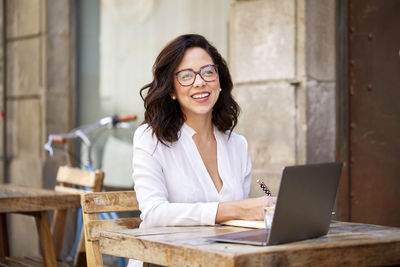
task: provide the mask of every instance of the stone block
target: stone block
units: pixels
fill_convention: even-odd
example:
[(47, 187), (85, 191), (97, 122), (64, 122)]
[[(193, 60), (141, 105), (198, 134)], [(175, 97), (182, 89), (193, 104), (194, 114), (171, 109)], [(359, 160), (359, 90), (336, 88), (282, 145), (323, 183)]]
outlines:
[[(38, 244), (38, 238), (36, 226), (34, 218), (30, 216), (12, 215), (10, 219), (10, 237), (11, 247), (10, 247), (12, 255), (19, 256), (38, 256), (39, 247)], [(25, 186), (38, 188), (42, 187), (42, 183), (41, 179), (42, 175), (42, 166), (41, 161), (38, 156), (28, 156), (24, 155), (20, 156), (14, 155), (13, 159), (10, 162), (9, 169), (10, 171), (11, 183)]]
[(231, 58), (232, 72), (236, 83), (240, 83), (273, 79), (292, 79), (295, 75), (295, 60), (296, 12), (294, 0), (283, 0), (281, 1), (252, 1), (236, 2), (232, 4), (231, 39)]
[(307, 143), (307, 163), (315, 163), (331, 161), (335, 161), (336, 116), (335, 95), (335, 82), (325, 82), (323, 83), (315, 81), (309, 81), (307, 84)]
[(307, 75), (313, 79), (325, 81), (335, 81), (335, 53), (336, 49), (335, 44), (335, 1), (325, 0), (310, 0), (306, 2), (306, 49)]
[(46, 134), (57, 133), (69, 131), (72, 127), (73, 118), (72, 101), (74, 93), (73, 86), (72, 63), (73, 59), (71, 55), (71, 50), (72, 38), (70, 28), (70, 0), (61, 0), (59, 1), (49, 1), (46, 3), (47, 13), (47, 29), (48, 37), (46, 41), (46, 103), (45, 107), (46, 121)]
[(46, 1), (46, 11), (47, 19), (46, 17), (47, 23), (47, 34), (52, 36), (53, 35), (69, 35), (70, 31), (69, 30), (71, 25), (70, 23), (71, 15), (70, 11), (71, 7), (71, 0), (58, 0), (56, 1)]
[(295, 117), (296, 111), (294, 87), (285, 82), (276, 82), (263, 85), (241, 85), (235, 87), (235, 96), (242, 110), (238, 126), (237, 131), (248, 138), (250, 158), (251, 157), (254, 169), (265, 169), (265, 166), (277, 164), (293, 164), (296, 160), (296, 124)]
[(19, 96), (36, 94), (40, 94), (41, 76), (42, 71), (40, 44), (40, 38), (34, 38), (32, 39), (26, 39), (9, 43), (8, 50), (7, 80), (7, 90), (8, 96)]
[(71, 74), (71, 57), (70, 53), (71, 49), (70, 44), (71, 46), (70, 40), (64, 36), (54, 36), (47, 41), (47, 45), (46, 64), (47, 64), (46, 75), (47, 86), (46, 89), (48, 94), (71, 94), (71, 81), (72, 83)]
[(17, 116), (18, 116), (16, 103), (13, 101), (7, 101), (7, 109), (5, 113), (5, 116), (7, 116), (7, 127), (6, 131), (7, 137), (7, 152), (8, 156), (11, 156), (16, 154), (17, 148)]
[(72, 127), (71, 124), (71, 117), (70, 97), (67, 92), (63, 94), (61, 93), (59, 94), (49, 93), (46, 102), (46, 117), (47, 131), (46, 135), (54, 133), (66, 132), (70, 131)]
[(42, 160), (38, 156), (28, 155), (14, 155), (13, 159), (10, 162), (9, 169), (10, 171), (11, 183), (26, 186), (38, 188), (42, 188), (42, 172), (43, 174), (42, 167), (43, 167)]
[(41, 10), (42, 0), (6, 0), (7, 6), (7, 38), (13, 38), (22, 37), (28, 35), (32, 35), (39, 34), (40, 30), (40, 16), (43, 10)]
[(7, 136), (9, 152), (13, 157), (17, 157), (21, 155), (26, 155), (34, 157), (39, 157), (43, 152), (43, 141), (41, 137), (42, 132), (41, 103), (37, 97), (32, 99), (26, 99), (15, 101), (8, 101), (8, 111)]

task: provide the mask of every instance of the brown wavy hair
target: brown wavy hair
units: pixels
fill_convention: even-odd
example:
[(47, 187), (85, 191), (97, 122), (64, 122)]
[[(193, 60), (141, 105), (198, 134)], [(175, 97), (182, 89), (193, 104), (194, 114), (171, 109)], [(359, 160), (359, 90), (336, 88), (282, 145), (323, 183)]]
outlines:
[[(184, 115), (177, 100), (172, 100), (171, 95), (174, 91), (174, 86), (175, 72), (180, 63), (183, 58), (185, 52), (188, 48), (199, 47), (203, 49), (209, 54), (212, 59), (214, 64), (218, 65), (218, 71), (220, 83), (222, 90), (212, 112), (212, 122), (220, 131), (225, 132), (228, 130), (232, 131), (236, 125), (240, 110), (231, 93), (233, 85), (227, 64), (215, 47), (210, 44), (203, 36), (195, 34), (188, 34), (179, 36), (170, 42), (159, 54), (153, 66), (153, 81), (141, 88), (140, 95), (144, 101), (145, 115), (143, 124), (146, 123), (151, 127), (158, 140), (165, 145), (172, 143), (178, 140), (178, 133), (182, 126), (185, 120)], [(143, 95), (147, 89), (147, 95)]]

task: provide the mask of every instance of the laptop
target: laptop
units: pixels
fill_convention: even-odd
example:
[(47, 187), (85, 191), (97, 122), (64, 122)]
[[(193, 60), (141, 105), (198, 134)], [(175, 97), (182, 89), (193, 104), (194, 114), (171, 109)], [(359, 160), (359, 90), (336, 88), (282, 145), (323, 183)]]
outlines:
[(323, 163), (298, 166), (290, 166), (283, 169), (275, 210), (270, 229), (258, 229), (213, 236), (206, 238), (209, 240), (220, 242), (248, 244), (261, 246), (274, 245), (313, 238), (319, 237), (324, 235), (328, 232), (337, 191), (339, 180), (341, 175), (342, 163)]

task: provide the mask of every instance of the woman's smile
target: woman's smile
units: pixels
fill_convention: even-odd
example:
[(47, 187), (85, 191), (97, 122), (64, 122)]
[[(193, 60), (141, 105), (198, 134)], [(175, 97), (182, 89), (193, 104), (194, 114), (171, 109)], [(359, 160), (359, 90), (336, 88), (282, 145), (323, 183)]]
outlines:
[(210, 95), (210, 93), (208, 92), (198, 92), (200, 93), (196, 93), (191, 96), (196, 102), (202, 103), (208, 100)]

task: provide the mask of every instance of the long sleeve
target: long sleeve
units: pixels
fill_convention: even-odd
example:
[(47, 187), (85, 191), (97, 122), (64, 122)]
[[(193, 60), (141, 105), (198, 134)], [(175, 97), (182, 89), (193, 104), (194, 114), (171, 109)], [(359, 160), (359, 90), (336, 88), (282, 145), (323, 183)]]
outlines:
[(170, 203), (168, 200), (168, 192), (165, 181), (165, 177), (160, 164), (154, 156), (140, 148), (134, 149), (133, 170), (133, 178), (137, 195), (142, 220), (145, 222), (145, 227), (166, 226), (208, 225), (215, 225), (215, 219), (218, 206), (218, 202), (203, 203), (199, 202), (195, 203)]

